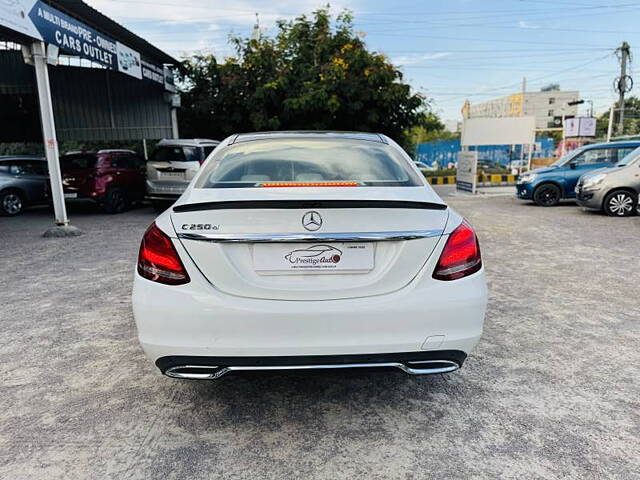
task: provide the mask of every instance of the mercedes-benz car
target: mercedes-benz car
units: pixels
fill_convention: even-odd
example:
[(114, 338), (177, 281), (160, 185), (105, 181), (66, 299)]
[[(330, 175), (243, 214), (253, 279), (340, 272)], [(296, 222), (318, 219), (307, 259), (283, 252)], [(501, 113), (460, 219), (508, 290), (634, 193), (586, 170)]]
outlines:
[(624, 158), (613, 168), (595, 170), (584, 175), (580, 178), (576, 187), (577, 202), (580, 206), (591, 209), (601, 210), (611, 216), (630, 216), (637, 213), (638, 203), (638, 198), (640, 194), (640, 147)]
[(487, 289), (478, 239), (473, 228), (435, 193), (408, 155), (387, 136), (370, 133), (318, 132), (277, 132), (233, 135), (222, 142), (205, 163), (175, 205), (158, 216), (145, 233), (140, 246), (132, 296), (139, 341), (148, 356), (165, 376), (187, 379), (216, 379), (230, 373), (243, 371), (395, 368), (414, 375), (452, 372), (460, 367), (481, 337), (487, 300)]

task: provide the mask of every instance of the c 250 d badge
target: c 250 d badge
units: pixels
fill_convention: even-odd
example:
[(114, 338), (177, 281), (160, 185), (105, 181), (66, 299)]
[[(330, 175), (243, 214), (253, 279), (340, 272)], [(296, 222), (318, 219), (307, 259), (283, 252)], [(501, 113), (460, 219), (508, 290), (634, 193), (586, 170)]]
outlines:
[(184, 230), (198, 230), (215, 231), (219, 230), (219, 225), (212, 224), (206, 223), (208, 224), (182, 224), (181, 229)]

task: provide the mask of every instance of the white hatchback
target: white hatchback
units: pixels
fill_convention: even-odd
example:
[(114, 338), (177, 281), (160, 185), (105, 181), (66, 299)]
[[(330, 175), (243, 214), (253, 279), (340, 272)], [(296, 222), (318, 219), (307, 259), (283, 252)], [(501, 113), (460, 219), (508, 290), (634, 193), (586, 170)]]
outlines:
[(445, 373), (458, 369), (481, 337), (488, 293), (477, 238), (471, 226), (437, 196), (406, 153), (386, 135), (336, 132), (277, 132), (233, 135), (216, 148), (173, 208), (162, 213), (145, 233), (140, 249), (133, 291), (133, 308), (142, 347), (162, 373), (175, 378), (214, 379), (236, 370), (292, 370), (395, 367), (411, 374)]

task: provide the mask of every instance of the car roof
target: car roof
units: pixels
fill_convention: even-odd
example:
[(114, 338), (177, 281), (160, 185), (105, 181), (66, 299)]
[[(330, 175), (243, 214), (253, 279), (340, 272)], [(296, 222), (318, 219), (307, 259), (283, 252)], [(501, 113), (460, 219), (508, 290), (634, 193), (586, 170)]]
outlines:
[(341, 131), (268, 131), (266, 132), (260, 132), (236, 134), (229, 143), (230, 144), (246, 142), (258, 140), (264, 140), (290, 138), (335, 139), (346, 139), (372, 141), (378, 143), (388, 143), (382, 135), (376, 133)]
[(627, 146), (630, 147), (640, 147), (640, 140), (636, 141), (627, 141), (605, 142), (586, 145), (581, 148), (586, 149), (608, 147), (623, 147)]
[(210, 139), (198, 138), (193, 139), (163, 139), (158, 142), (158, 146), (212, 146), (219, 145), (220, 141)]
[(11, 160), (38, 160), (43, 161), (47, 160), (45, 158), (41, 156), (29, 155), (5, 155), (1, 156), (0, 154), (0, 161)]

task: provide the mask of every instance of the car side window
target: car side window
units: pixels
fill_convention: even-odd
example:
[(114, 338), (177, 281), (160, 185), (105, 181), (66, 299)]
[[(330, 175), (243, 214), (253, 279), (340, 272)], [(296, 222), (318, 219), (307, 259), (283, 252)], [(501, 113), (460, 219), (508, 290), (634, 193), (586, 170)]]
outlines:
[(617, 162), (617, 153), (615, 148), (603, 148), (601, 149), (595, 149), (587, 150), (570, 161), (575, 163), (578, 165), (584, 165), (606, 163)]
[(34, 175), (39, 174), (36, 169), (35, 165), (31, 162), (27, 161), (18, 161), (11, 165), (10, 164), (9, 173), (17, 175)]
[(112, 167), (120, 169), (125, 169), (132, 168), (132, 166), (128, 155), (114, 155), (116, 156), (112, 156), (111, 163)]
[(619, 148), (617, 157), (616, 162), (621, 160), (627, 155), (632, 152), (637, 148), (635, 147), (626, 147), (624, 148)]

